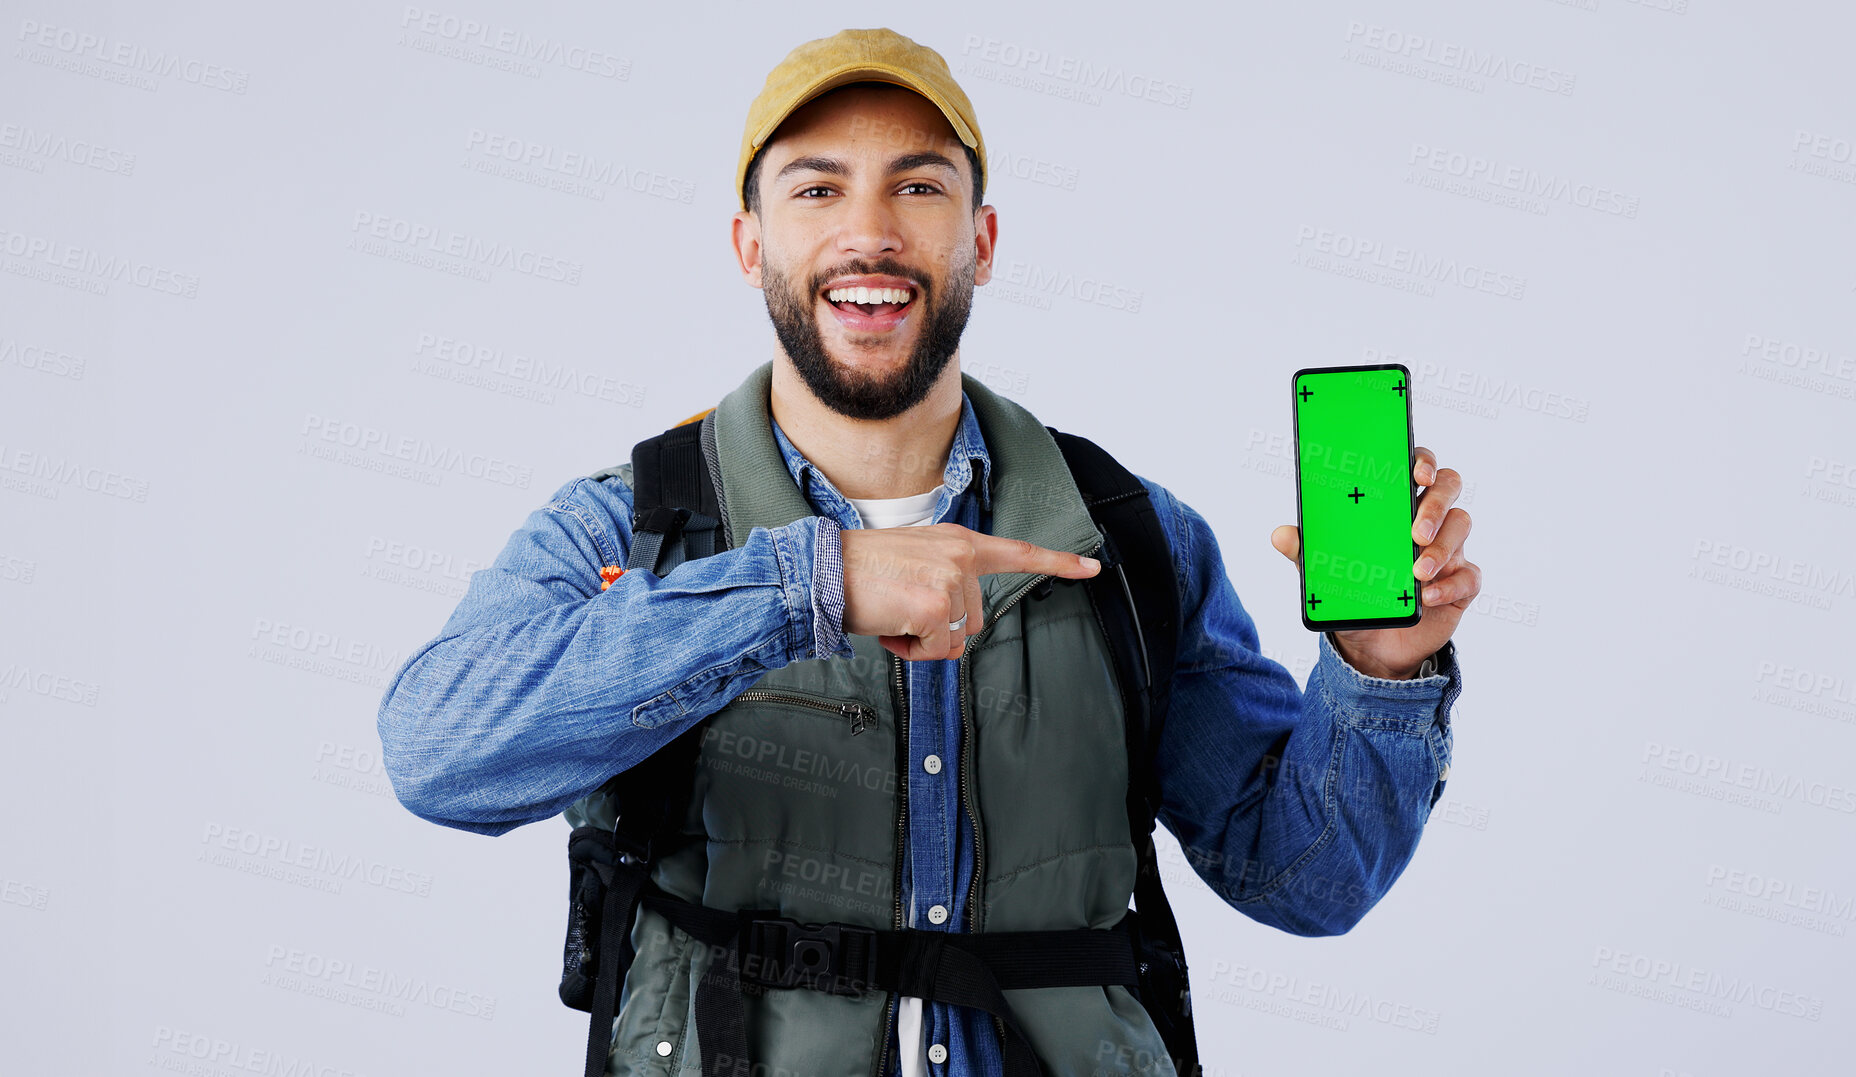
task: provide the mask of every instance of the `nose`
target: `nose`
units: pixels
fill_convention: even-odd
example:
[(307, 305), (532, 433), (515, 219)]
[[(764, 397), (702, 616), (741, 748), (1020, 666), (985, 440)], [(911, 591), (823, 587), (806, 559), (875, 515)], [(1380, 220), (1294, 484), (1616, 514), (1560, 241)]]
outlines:
[(901, 252), (902, 242), (898, 219), (887, 199), (879, 192), (852, 191), (844, 195), (847, 204), (840, 216), (839, 246), (841, 253), (869, 258)]

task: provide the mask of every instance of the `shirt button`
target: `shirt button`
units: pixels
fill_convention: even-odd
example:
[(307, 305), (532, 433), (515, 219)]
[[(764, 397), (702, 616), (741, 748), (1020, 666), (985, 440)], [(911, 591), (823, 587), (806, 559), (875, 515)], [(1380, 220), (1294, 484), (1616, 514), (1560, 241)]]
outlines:
[(928, 1058), (931, 1063), (938, 1064), (944, 1063), (948, 1057), (948, 1053), (946, 1048), (943, 1044), (937, 1043), (930, 1046), (928, 1050)]
[(672, 1043), (668, 1041), (659, 1041), (656, 1046), (656, 1053), (660, 1056), (667, 1056), (671, 1054), (673, 1049)]
[(948, 918), (948, 911), (944, 905), (936, 904), (931, 907), (928, 911), (928, 917), (931, 923), (938, 925), (945, 923)]
[(938, 755), (930, 754), (925, 757), (923, 761), (923, 766), (925, 771), (930, 774), (937, 774), (941, 772), (942, 766), (942, 760)]

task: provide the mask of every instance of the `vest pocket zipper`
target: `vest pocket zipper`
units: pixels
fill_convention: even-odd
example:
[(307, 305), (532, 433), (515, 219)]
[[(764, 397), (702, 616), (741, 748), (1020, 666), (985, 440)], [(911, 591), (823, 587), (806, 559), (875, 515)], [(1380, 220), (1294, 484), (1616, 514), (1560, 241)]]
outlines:
[(857, 735), (876, 722), (878, 717), (876, 709), (858, 701), (821, 699), (779, 690), (751, 688), (733, 698), (740, 701), (765, 701), (787, 703), (837, 713), (848, 722), (852, 735)]

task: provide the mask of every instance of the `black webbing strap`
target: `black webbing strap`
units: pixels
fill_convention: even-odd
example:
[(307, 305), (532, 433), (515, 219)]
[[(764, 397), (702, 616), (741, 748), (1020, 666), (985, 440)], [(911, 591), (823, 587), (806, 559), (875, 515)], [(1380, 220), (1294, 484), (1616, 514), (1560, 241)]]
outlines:
[(639, 900), (652, 885), (649, 880), (651, 866), (677, 842), (676, 832), (689, 791), (703, 728), (696, 725), (653, 754), (651, 765), (640, 765), (610, 780), (606, 786), (617, 804), (614, 829), (578, 828), (571, 835), (570, 856), (589, 857), (606, 889), (599, 934), (598, 975), (591, 1004), (586, 1077), (599, 1077), (605, 1070), (617, 1008), (617, 996), (633, 957), (630, 934)]
[(731, 1077), (750, 1070), (743, 989), (798, 987), (851, 996), (879, 990), (983, 1010), (998, 1017), (1005, 1028), (1004, 1077), (1042, 1077), (1043, 1069), (1002, 991), (1037, 987), (1139, 985), (1139, 972), (1132, 942), (1132, 913), (1114, 928), (962, 934), (915, 930), (878, 930), (837, 923), (801, 924), (766, 910), (727, 912), (684, 901), (649, 885), (643, 903), (710, 948), (710, 960), (696, 991), (697, 1028), (705, 1077)]
[(660, 505), (650, 510), (634, 513), (632, 542), (625, 567), (628, 571), (642, 569), (657, 574), (664, 544), (674, 539), (681, 526), (679, 514), (670, 507)]
[[(686, 560), (708, 556), (716, 551), (720, 521), (714, 517), (686, 509), (674, 509), (664, 505), (634, 514), (633, 539), (626, 563), (627, 570), (644, 569), (661, 576)], [(674, 552), (679, 555), (666, 560), (666, 556)]]
[(649, 866), (615, 848), (611, 832), (589, 827), (576, 829), (570, 856), (578, 853), (597, 873), (606, 891), (600, 914), (598, 972), (590, 1007), (591, 1019), (585, 1065), (585, 1077), (601, 1077), (606, 1071), (618, 994), (632, 958), (629, 935), (637, 904), (648, 882)]
[(737, 919), (736, 933), (727, 935), (723, 929), (708, 937), (696, 936), (710, 945), (710, 961), (696, 987), (695, 1012), (704, 1077), (722, 1077), (740, 1072), (752, 1073), (749, 1057), (740, 955), (735, 943), (742, 928)]

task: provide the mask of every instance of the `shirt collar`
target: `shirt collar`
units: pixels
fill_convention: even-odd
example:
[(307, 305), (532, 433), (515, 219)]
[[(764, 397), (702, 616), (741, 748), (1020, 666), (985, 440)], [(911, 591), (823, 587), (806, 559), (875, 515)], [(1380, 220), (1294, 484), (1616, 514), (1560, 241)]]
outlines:
[[(967, 394), (963, 391), (961, 397), (961, 413), (943, 473), (943, 482), (956, 497), (970, 485), (976, 485), (981, 507), (990, 512), (990, 460), (976, 415)], [(841, 497), (824, 473), (802, 455), (785, 435), (778, 422), (773, 420), (772, 427), (789, 472), (804, 496), (811, 497), (809, 483), (814, 479)]]

